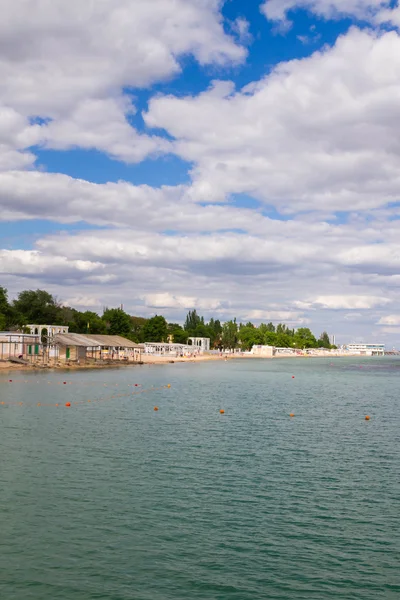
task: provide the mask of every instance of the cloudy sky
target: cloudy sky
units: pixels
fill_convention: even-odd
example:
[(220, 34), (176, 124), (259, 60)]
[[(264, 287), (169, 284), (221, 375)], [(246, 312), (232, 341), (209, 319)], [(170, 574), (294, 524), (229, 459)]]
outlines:
[(380, 341), (400, 347), (400, 9), (395, 2), (376, 0), (104, 0), (95, 3), (76, 0), (3, 0), (0, 27), (0, 258), (1, 282), (13, 297), (22, 289), (46, 288), (63, 301), (83, 310), (123, 305), (133, 315), (165, 314), (172, 321), (181, 321), (188, 310), (196, 307), (203, 315), (243, 320), (285, 322), (297, 327), (306, 324), (318, 334), (326, 328), (339, 342)]

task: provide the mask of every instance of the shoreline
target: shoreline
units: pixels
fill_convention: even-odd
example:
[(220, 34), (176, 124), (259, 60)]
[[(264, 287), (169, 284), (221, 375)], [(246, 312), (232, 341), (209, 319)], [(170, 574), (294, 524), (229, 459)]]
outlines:
[(256, 359), (261, 360), (304, 359), (317, 358), (324, 359), (347, 358), (377, 358), (369, 356), (363, 356), (356, 354), (325, 353), (325, 354), (308, 355), (290, 354), (281, 354), (270, 357), (266, 357), (248, 354), (206, 355), (199, 355), (195, 357), (177, 357), (145, 355), (142, 360), (137, 362), (99, 363), (70, 364), (62, 365), (24, 364), (15, 363), (8, 361), (0, 361), (0, 372), (30, 371), (34, 372), (43, 371), (72, 371), (91, 370), (114, 369), (121, 369), (132, 367), (163, 365), (182, 363), (198, 364), (211, 361), (215, 362), (220, 361), (224, 362), (233, 360)]

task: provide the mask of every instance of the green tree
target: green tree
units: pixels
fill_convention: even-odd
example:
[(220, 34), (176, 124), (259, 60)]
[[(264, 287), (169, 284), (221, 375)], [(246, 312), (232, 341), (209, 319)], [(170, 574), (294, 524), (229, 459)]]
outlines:
[(164, 316), (156, 316), (148, 320), (143, 328), (144, 338), (145, 342), (166, 342), (168, 337), (168, 330), (167, 323)]
[(37, 289), (39, 290), (26, 290), (21, 292), (13, 304), (14, 309), (19, 313), (22, 314), (28, 324), (46, 324), (51, 325), (58, 324), (60, 316), (60, 305), (52, 295), (46, 291)]
[(12, 329), (22, 325), (26, 322), (23, 316), (9, 303), (7, 290), (3, 287), (0, 286), (0, 321), (1, 325), (0, 329), (5, 330)]
[(168, 335), (172, 336), (173, 340), (173, 343), (186, 344), (189, 336), (187, 332), (181, 327), (181, 325), (175, 323), (172, 323), (168, 324)]
[(259, 329), (254, 327), (251, 323), (249, 326), (244, 326), (239, 330), (238, 337), (241, 343), (242, 350), (250, 350), (255, 345), (263, 345), (263, 333)]
[(238, 344), (238, 326), (235, 319), (225, 323), (222, 327), (222, 338), (221, 336), (222, 347), (225, 349), (233, 349), (237, 348)]
[[(107, 324), (106, 320), (100, 317), (97, 313), (90, 311), (81, 312), (77, 311), (73, 311), (73, 322), (70, 330), (76, 333), (101, 334), (107, 334)], [(110, 326), (111, 328), (111, 321)]]
[(325, 330), (321, 335), (318, 341), (318, 346), (322, 348), (330, 349), (331, 348), (331, 344), (329, 336), (327, 332)]
[(145, 341), (144, 336), (144, 327), (148, 319), (141, 317), (133, 316), (131, 317), (132, 327), (132, 336), (134, 340), (138, 343), (142, 343)]
[(131, 321), (131, 317), (121, 309), (117, 308), (118, 309), (107, 309), (102, 316), (102, 320), (106, 323), (107, 333), (110, 335), (118, 335), (129, 338), (131, 335), (132, 330)]
[(317, 341), (315, 337), (309, 328), (299, 328), (295, 333), (293, 340), (297, 348), (314, 348), (318, 346)]
[(196, 309), (192, 310), (194, 311), (189, 311), (185, 321), (184, 329), (189, 332), (191, 332), (195, 331), (198, 326), (205, 323), (203, 318), (203, 323), (202, 324), (202, 319), (197, 313)]

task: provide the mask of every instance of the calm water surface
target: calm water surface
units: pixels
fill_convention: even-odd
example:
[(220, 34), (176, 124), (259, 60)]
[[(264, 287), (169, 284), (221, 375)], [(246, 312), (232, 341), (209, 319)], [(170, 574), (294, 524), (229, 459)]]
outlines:
[[(0, 465), (0, 598), (6, 600), (174, 600), (355, 599), (400, 599), (400, 361), (385, 359), (322, 359), (244, 360), (203, 364), (182, 364), (79, 373), (12, 374), (13, 383), (0, 374)], [(93, 402), (110, 396), (114, 387), (120, 393), (131, 393), (135, 382), (147, 387), (171, 384), (172, 388), (140, 395)], [(73, 405), (75, 401), (92, 399), (91, 403)], [(60, 402), (60, 407), (43, 406)]]

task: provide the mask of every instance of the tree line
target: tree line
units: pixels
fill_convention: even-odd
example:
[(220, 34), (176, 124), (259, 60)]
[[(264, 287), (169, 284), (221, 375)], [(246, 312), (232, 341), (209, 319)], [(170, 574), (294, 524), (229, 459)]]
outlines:
[(64, 305), (48, 292), (44, 290), (26, 290), (19, 293), (16, 299), (10, 303), (6, 288), (0, 287), (0, 331), (25, 331), (28, 324), (68, 326), (71, 333), (79, 333), (120, 335), (138, 343), (149, 342), (172, 342), (186, 344), (189, 337), (201, 337), (210, 338), (212, 349), (237, 349), (249, 350), (255, 345), (267, 345), (288, 348), (333, 348), (328, 333), (324, 331), (317, 340), (309, 328), (292, 329), (283, 324), (275, 325), (270, 323), (257, 326), (250, 322), (245, 324), (239, 323), (235, 319), (222, 323), (217, 319), (211, 318), (208, 322), (194, 310), (189, 311), (184, 324), (170, 323), (161, 315), (147, 318), (130, 315), (120, 308), (106, 308), (101, 316), (93, 311), (80, 311)]

